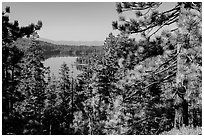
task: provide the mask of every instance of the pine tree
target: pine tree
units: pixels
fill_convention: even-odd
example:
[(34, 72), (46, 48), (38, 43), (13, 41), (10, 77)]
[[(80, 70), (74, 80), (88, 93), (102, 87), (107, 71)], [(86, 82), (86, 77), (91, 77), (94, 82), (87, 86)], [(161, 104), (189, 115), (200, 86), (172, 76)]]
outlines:
[[(3, 122), (8, 123), (8, 118), (11, 122), (14, 116), (14, 109), (13, 105), (18, 101), (22, 101), (23, 97), (20, 92), (17, 91), (18, 84), (21, 78), (21, 70), (20, 63), (24, 55), (24, 51), (20, 49), (15, 45), (15, 41), (20, 38), (22, 38), (26, 36), (28, 37), (33, 34), (42, 27), (42, 23), (40, 20), (37, 25), (31, 24), (27, 26), (21, 27), (19, 27), (19, 25), (18, 21), (11, 22), (10, 23), (8, 14), (10, 13), (10, 7), (6, 7), (5, 11), (2, 12), (2, 86), (2, 100), (3, 106), (2, 104), (3, 116)], [(9, 124), (13, 124), (10, 122), (7, 127), (3, 123), (3, 134), (11, 133), (12, 132), (15, 134), (20, 132), (16, 130), (19, 128)], [(9, 131), (8, 127), (12, 128), (16, 131)]]
[[(174, 90), (179, 91), (178, 83), (182, 83), (182, 89), (186, 82), (186, 77), (189, 77), (180, 69), (183, 69), (181, 56), (185, 55), (186, 50), (191, 44), (189, 42), (189, 35), (184, 34), (181, 39), (179, 39), (181, 31), (182, 27), (181, 22), (184, 22), (189, 19), (184, 14), (185, 11), (195, 12), (199, 15), (201, 11), (201, 3), (187, 2), (178, 2), (172, 9), (160, 12), (157, 9), (163, 4), (158, 2), (146, 2), (148, 3), (140, 2), (130, 2), (132, 3), (125, 2), (122, 3), (117, 3), (117, 9), (118, 13), (128, 12), (129, 11), (135, 12), (136, 16), (136, 19), (125, 19), (125, 17), (120, 17), (121, 25), (117, 22), (113, 22), (113, 28), (120, 30), (122, 33), (131, 34), (141, 34), (141, 37), (145, 38), (144, 41), (145, 42), (141, 49), (142, 54), (137, 54), (137, 58), (142, 58), (143, 56), (144, 60), (140, 60), (140, 62), (153, 56), (158, 56), (161, 62), (157, 68), (149, 70), (147, 70), (150, 76), (147, 80), (150, 80), (147, 85), (142, 88), (142, 90), (146, 89), (156, 84), (162, 84), (162, 87), (172, 89), (171, 92)], [(180, 102), (178, 106), (175, 110), (175, 119), (180, 119), (178, 128), (182, 126), (186, 123), (184, 120), (188, 111), (184, 104), (186, 104), (184, 99), (178, 96), (177, 91), (174, 96), (170, 95), (175, 98), (175, 102)], [(167, 33), (165, 37), (162, 33), (162, 35), (158, 35), (164, 26), (173, 24), (174, 23), (178, 23), (177, 27)], [(192, 23), (199, 28), (195, 16), (191, 18)], [(137, 92), (133, 92), (129, 97), (131, 98), (137, 94)], [(197, 35), (198, 39), (201, 37), (198, 33)], [(155, 44), (157, 48), (152, 48)], [(201, 43), (200, 39), (198, 43)], [(163, 50), (157, 50), (161, 48)], [(159, 55), (162, 55), (160, 59)], [(143, 84), (144, 82), (138, 82)], [(153, 79), (151, 80), (151, 76)], [(161, 46), (164, 45), (164, 47)], [(174, 80), (171, 79), (174, 78)], [(168, 81), (168, 83), (165, 82)], [(176, 126), (176, 124), (173, 125)]]
[(70, 70), (66, 63), (63, 63), (60, 69), (59, 75), (60, 73), (59, 82), (59, 93), (61, 101), (60, 107), (64, 124), (65, 125), (64, 134), (73, 134), (72, 128), (71, 126), (73, 123), (74, 115), (75, 109), (76, 111), (75, 100), (75, 83), (73, 77), (70, 76)]
[(15, 108), (18, 113), (22, 115), (27, 123), (24, 128), (23, 134), (42, 134), (42, 127), (41, 129), (42, 124), (44, 105), (45, 97), (46, 99), (45, 92), (46, 84), (45, 80), (45, 76), (47, 69), (44, 67), (42, 62), (43, 60), (42, 52), (39, 46), (37, 41), (33, 40), (32, 40), (29, 49), (28, 47), (26, 53), (21, 63), (22, 70), (21, 71), (21, 77), (19, 85), (17, 90), (23, 94), (24, 98), (23, 102), (18, 102), (15, 104)]
[(50, 76), (50, 71), (49, 71), (48, 83), (46, 88), (46, 92), (45, 107), (43, 118), (44, 134), (52, 135), (55, 134), (61, 134), (60, 124), (61, 120), (60, 101), (59, 93), (58, 88), (58, 82), (55, 76), (54, 75)]
[[(183, 118), (185, 126), (186, 125), (188, 125), (190, 121), (193, 121), (192, 118), (197, 120), (196, 125), (194, 122), (190, 123), (197, 126), (201, 124), (201, 102), (201, 90), (201, 76), (202, 72), (201, 68), (202, 64), (201, 57), (202, 56), (201, 49), (202, 38), (201, 34), (201, 22), (202, 20), (201, 13), (196, 11), (188, 10), (183, 10), (182, 15), (179, 20), (178, 25), (180, 29), (179, 28), (178, 35), (178, 40), (181, 44), (180, 62), (180, 66), (179, 70), (181, 75), (180, 76), (183, 82), (183, 84), (186, 90), (186, 94), (184, 96), (184, 102), (188, 103), (189, 108), (186, 107), (187, 111), (191, 114), (186, 115), (185, 112), (185, 107), (184, 110)], [(196, 111), (197, 114), (193, 116), (192, 111)], [(200, 116), (199, 120), (196, 118)]]

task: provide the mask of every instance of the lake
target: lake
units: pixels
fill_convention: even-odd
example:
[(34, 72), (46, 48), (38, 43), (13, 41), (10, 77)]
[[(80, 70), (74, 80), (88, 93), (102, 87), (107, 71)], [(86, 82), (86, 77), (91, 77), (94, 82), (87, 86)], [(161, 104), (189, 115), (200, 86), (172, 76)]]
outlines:
[(59, 75), (59, 70), (62, 64), (65, 62), (70, 69), (70, 76), (72, 71), (73, 71), (73, 76), (76, 77), (78, 73), (79, 75), (80, 71), (77, 70), (75, 64), (77, 57), (73, 57), (67, 56), (69, 57), (53, 57), (49, 58), (44, 61), (44, 66), (46, 67), (50, 67), (51, 74), (54, 74), (57, 78)]

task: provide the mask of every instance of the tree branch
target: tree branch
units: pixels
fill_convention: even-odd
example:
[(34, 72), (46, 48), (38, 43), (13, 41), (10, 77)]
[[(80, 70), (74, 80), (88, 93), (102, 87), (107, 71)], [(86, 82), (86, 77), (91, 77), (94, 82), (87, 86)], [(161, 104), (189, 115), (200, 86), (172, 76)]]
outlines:
[(176, 55), (172, 57), (172, 58), (168, 60), (164, 63), (159, 66), (158, 68), (153, 71), (153, 73), (154, 73), (160, 69), (160, 68), (166, 64), (168, 64), (168, 63), (176, 58), (178, 54), (176, 54)]
[(154, 75), (156, 75), (165, 71), (173, 67), (175, 67), (176, 64), (174, 64), (178, 61), (176, 60), (173, 62), (171, 62), (173, 63), (166, 68), (160, 71), (155, 73)]
[[(169, 75), (166, 77), (157, 81), (153, 82), (150, 84), (139, 90), (143, 90), (146, 89), (155, 84), (157, 84), (166, 80), (167, 80), (175, 75), (177, 72), (172, 73), (171, 75)], [(133, 93), (124, 99), (125, 100), (135, 95), (137, 92), (135, 92)], [(144, 82), (144, 81), (143, 80), (143, 82)], [(140, 83), (141, 83), (141, 82), (140, 81)]]

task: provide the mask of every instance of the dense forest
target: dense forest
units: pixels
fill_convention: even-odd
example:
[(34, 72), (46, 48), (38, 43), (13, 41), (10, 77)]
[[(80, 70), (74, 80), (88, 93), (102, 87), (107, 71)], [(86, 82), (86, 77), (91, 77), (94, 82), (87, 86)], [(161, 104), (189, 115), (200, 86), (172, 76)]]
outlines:
[[(38, 41), (38, 32), (44, 24), (41, 21), (27, 26), (20, 26), (18, 21), (10, 22), (9, 19), (10, 8), (8, 6), (2, 13), (2, 134), (33, 135), (133, 135), (201, 134), (202, 120), (202, 52), (201, 48), (202, 42), (202, 2), (179, 2), (171, 9), (164, 11), (157, 10), (162, 4), (162, 2), (123, 2), (116, 4), (116, 9), (119, 15), (119, 20), (112, 22), (113, 29), (119, 30), (120, 34), (115, 36), (111, 33), (107, 37), (103, 46), (99, 47), (72, 46), (52, 45), (49, 43)], [(44, 67), (42, 61), (54, 53), (62, 55), (71, 55), (76, 56), (80, 55), (77, 60), (79, 65), (84, 66), (79, 68), (82, 72), (75, 78), (71, 77), (71, 73), (66, 63), (62, 64), (58, 78), (51, 74), (49, 68)], [(121, 15), (125, 12), (130, 12), (135, 13), (135, 18), (131, 20)], [(172, 24), (176, 24), (172, 30), (165, 30), (162, 28)], [(132, 38), (131, 35), (140, 35), (140, 39)], [(30, 41), (22, 44), (25, 39)], [(44, 52), (49, 51), (49, 55)]]

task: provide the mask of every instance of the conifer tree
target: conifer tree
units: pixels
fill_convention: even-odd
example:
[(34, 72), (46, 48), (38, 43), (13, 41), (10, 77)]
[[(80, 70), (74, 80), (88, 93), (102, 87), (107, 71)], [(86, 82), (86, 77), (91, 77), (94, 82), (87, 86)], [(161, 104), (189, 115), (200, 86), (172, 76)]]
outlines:
[(66, 63), (63, 63), (61, 66), (59, 74), (60, 74), (59, 81), (59, 93), (61, 101), (60, 110), (61, 108), (62, 117), (65, 127), (64, 134), (73, 134), (72, 128), (71, 126), (73, 123), (74, 115), (75, 109), (76, 111), (75, 102), (75, 86), (73, 76), (71, 78), (70, 71), (70, 70)]
[(31, 44), (28, 49), (27, 47), (25, 56), (22, 61), (21, 64), (22, 69), (21, 72), (21, 77), (19, 85), (17, 90), (23, 94), (24, 98), (25, 99), (21, 102), (17, 102), (15, 105), (16, 111), (22, 115), (26, 121), (27, 123), (24, 128), (25, 128), (23, 133), (26, 134), (42, 134), (42, 128), (41, 130), (42, 123), (45, 98), (46, 98), (45, 93), (46, 84), (45, 79), (45, 75), (47, 71), (42, 62), (43, 58), (41, 49), (39, 46), (37, 41), (33, 40), (32, 39)]
[[(181, 56), (183, 56), (191, 44), (189, 42), (189, 35), (184, 34), (181, 41), (181, 35), (180, 35), (182, 27), (181, 22), (185, 22), (187, 20), (192, 23), (199, 28), (200, 25), (197, 22), (195, 15), (190, 17), (185, 16), (185, 11), (195, 13), (199, 16), (201, 13), (201, 3), (197, 2), (177, 2), (173, 8), (165, 11), (159, 11), (158, 8), (164, 3), (156, 2), (123, 2), (121, 3), (117, 3), (117, 10), (119, 14), (126, 12), (135, 12), (136, 19), (126, 19), (122, 15), (120, 18), (120, 23), (116, 22), (113, 22), (113, 28), (120, 30), (123, 33), (130, 34), (140, 34), (140, 36), (146, 40), (143, 41), (146, 41), (142, 47), (142, 55), (137, 53), (137, 57), (146, 57), (143, 59), (147, 59), (153, 56), (147, 56), (152, 54), (152, 52), (154, 56), (162, 55), (160, 59), (159, 67), (147, 71), (153, 78), (148, 85), (142, 88), (143, 90), (148, 88), (156, 84), (162, 84), (163, 86), (168, 89), (167, 87), (171, 88), (172, 96), (170, 97), (175, 97), (175, 102), (180, 102), (178, 106), (175, 110), (175, 120), (179, 118), (178, 122), (179, 128), (186, 124), (185, 120), (186, 114), (188, 112), (184, 98), (178, 96), (176, 91), (175, 96), (173, 96), (173, 90), (177, 91), (181, 89), (179, 89), (178, 83), (182, 83), (182, 89), (186, 83), (186, 79), (188, 76), (184, 73), (183, 69)], [(178, 23), (176, 28), (168, 31), (170, 32), (163, 35), (161, 35), (157, 32), (161, 31), (164, 26), (170, 25)], [(133, 92), (129, 97), (136, 96), (137, 92)], [(152, 48), (155, 44), (157, 48), (152, 50)], [(197, 35), (198, 39), (201, 37), (198, 33)], [(160, 53), (157, 49), (162, 49)], [(167, 80), (170, 84), (165, 84)], [(178, 124), (174, 123), (174, 127)], [(145, 79), (150, 80), (150, 77)], [(151, 54), (145, 54), (149, 52)], [(193, 29), (192, 27), (188, 30)], [(191, 18), (191, 21), (188, 19)], [(152, 43), (153, 45), (149, 44)]]
[[(3, 105), (2, 109), (3, 113), (3, 122), (6, 122), (6, 119), (10, 119), (12, 122), (13, 112), (14, 114), (14, 109), (13, 105), (17, 102), (23, 100), (23, 97), (19, 91), (17, 91), (18, 83), (20, 82), (21, 76), (21, 68), (20, 63), (24, 55), (24, 51), (19, 49), (15, 44), (15, 41), (20, 38), (27, 37), (28, 37), (33, 34), (42, 27), (42, 23), (40, 20), (37, 25), (31, 24), (27, 26), (20, 27), (18, 21), (10, 22), (9, 19), (10, 7), (6, 7), (5, 11), (2, 12), (2, 101)], [(6, 130), (10, 128), (4, 128), (4, 123), (3, 125), (3, 134), (6, 134), (14, 131), (8, 131)], [(14, 127), (10, 125), (9, 127)], [(15, 126), (14, 129), (16, 129)]]
[(48, 81), (46, 89), (46, 93), (45, 106), (43, 121), (44, 132), (42, 133), (50, 135), (57, 134), (62, 134), (60, 133), (61, 131), (60, 124), (61, 120), (60, 102), (59, 92), (57, 88), (58, 88), (58, 82), (55, 76), (54, 75), (50, 76), (50, 71), (48, 72), (49, 74)]

